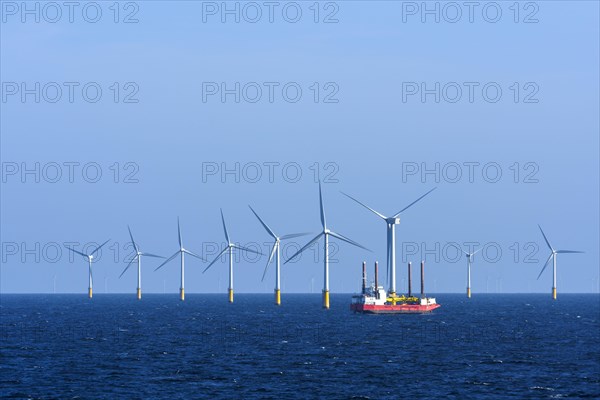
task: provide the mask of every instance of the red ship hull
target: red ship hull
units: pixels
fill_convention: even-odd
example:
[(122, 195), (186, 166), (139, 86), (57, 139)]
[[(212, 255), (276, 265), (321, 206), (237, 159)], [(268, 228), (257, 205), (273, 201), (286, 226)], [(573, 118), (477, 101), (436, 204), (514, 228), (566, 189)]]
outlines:
[(398, 314), (402, 313), (411, 314), (419, 314), (431, 312), (435, 309), (440, 307), (440, 304), (420, 305), (417, 304), (377, 305), (362, 304), (358, 303), (356, 304), (351, 304), (351, 310), (355, 312), (378, 314)]

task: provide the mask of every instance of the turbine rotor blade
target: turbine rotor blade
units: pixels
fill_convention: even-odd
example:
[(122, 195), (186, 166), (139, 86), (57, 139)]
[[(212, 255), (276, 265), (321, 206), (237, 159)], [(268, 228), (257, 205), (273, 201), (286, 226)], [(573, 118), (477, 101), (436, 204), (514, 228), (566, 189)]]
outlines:
[(545, 234), (542, 229), (540, 225), (538, 223), (538, 228), (539, 228), (542, 234), (547, 245), (551, 251), (555, 251), (554, 250), (551, 245)]
[(99, 246), (93, 251), (92, 252), (90, 255), (94, 255), (97, 252), (105, 245), (111, 240), (109, 239)]
[(226, 246), (215, 258), (205, 269), (203, 272), (204, 273), (222, 256), (229, 248), (231, 246)]
[(324, 209), (322, 194), (321, 183), (319, 179), (319, 192), (320, 206), (320, 210), (321, 222), (324, 229), (326, 228), (326, 221)]
[(357, 203), (362, 206), (369, 210), (378, 216), (385, 220), (387, 217), (368, 206), (351, 196), (343, 192), (340, 192), (344, 195)]
[(137, 259), (138, 255), (136, 255), (127, 265), (125, 269), (122, 272), (119, 277), (119, 280), (129, 268), (136, 259)]
[(221, 210), (221, 214), (223, 226), (226, 239), (229, 245), (231, 243), (229, 237), (226, 226), (222, 209)]
[(558, 250), (555, 252), (561, 254), (572, 253), (585, 253), (582, 251), (566, 250)]
[(338, 233), (336, 233), (332, 231), (330, 231), (329, 234), (338, 239), (346, 242), (355, 246), (371, 252), (371, 250), (354, 241), (353, 240)]
[(149, 253), (140, 253), (141, 255), (151, 257), (160, 258), (164, 259), (166, 257), (162, 256)]
[(182, 251), (187, 254), (188, 254), (205, 262), (206, 262), (206, 260), (200, 256), (186, 249)]
[(273, 231), (270, 228), (260, 217), (253, 208), (249, 205), (249, 207), (254, 214), (258, 219), (268, 233), (275, 239), (277, 239), (277, 237)]
[(252, 249), (245, 247), (233, 244), (231, 247), (234, 248), (245, 251), (253, 253), (260, 255), (262, 255), (264, 254), (259, 251), (256, 251)]
[(306, 232), (302, 233), (299, 233), (284, 235), (279, 239), (281, 240), (285, 240), (297, 237), (305, 236), (314, 233), (312, 232)]
[(180, 228), (180, 224), (179, 217), (177, 218), (178, 230), (178, 239), (180, 248), (184, 247), (183, 246), (182, 241), (182, 237)]
[(137, 254), (139, 251), (139, 249), (133, 238), (132, 233), (128, 224), (128, 229), (131, 241), (136, 251)]
[(554, 255), (552, 252), (549, 257), (544, 265), (544, 266), (540, 272), (537, 278), (539, 280), (540, 277), (546, 268), (549, 262), (552, 258)]
[(274, 255), (277, 248), (278, 244), (276, 241), (274, 244), (268, 260), (267, 265), (270, 263), (273, 258)]
[(264, 281), (268, 268), (272, 260), (274, 255), (277, 248), (277, 242), (275, 242), (271, 251), (269, 258), (265, 267), (261, 281), (261, 282)]
[(75, 253), (83, 256), (87, 258), (89, 257), (89, 256), (79, 251), (72, 248), (68, 247), (65, 245), (66, 248), (71, 251)]
[(468, 256), (469, 256), (469, 253), (467, 252), (463, 249), (456, 243), (454, 243), (450, 244), (454, 247), (458, 249), (463, 253)]
[(286, 264), (294, 258), (301, 253), (307, 248), (318, 240), (320, 239), (320, 237), (324, 235), (324, 233), (320, 233), (316, 236), (304, 246), (294, 254), (285, 261), (284, 264)]
[(434, 188), (430, 190), (417, 199), (401, 210), (398, 213), (394, 214), (394, 218), (398, 216), (401, 213), (406, 210), (413, 205), (419, 201), (437, 188), (438, 187), (434, 187)]
[(171, 256), (167, 259), (154, 270), (156, 271), (172, 260), (177, 256), (179, 255), (180, 251), (179, 249), (177, 252), (176, 252)]

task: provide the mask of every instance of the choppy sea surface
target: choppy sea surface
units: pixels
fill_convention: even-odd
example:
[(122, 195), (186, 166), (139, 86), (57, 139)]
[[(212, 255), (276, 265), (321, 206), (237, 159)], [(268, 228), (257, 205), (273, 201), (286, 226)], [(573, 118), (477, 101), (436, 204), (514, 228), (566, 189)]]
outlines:
[(133, 295), (99, 294), (89, 301), (84, 294), (57, 295), (0, 295), (0, 396), (7, 398), (81, 398), (104, 399), (127, 398), (366, 398), (376, 399), (421, 398), (600, 398), (600, 295), (559, 294), (557, 302), (542, 294), (475, 295), (469, 300), (459, 294), (440, 294), (436, 296), (442, 307), (426, 315), (362, 315), (349, 312), (350, 295), (332, 295), (332, 308), (327, 311), (320, 308), (320, 295), (282, 294), (283, 306), (273, 306), (273, 296), (265, 294), (237, 294), (234, 305), (227, 303), (225, 294), (187, 295), (184, 303), (174, 294), (145, 294), (140, 302)]

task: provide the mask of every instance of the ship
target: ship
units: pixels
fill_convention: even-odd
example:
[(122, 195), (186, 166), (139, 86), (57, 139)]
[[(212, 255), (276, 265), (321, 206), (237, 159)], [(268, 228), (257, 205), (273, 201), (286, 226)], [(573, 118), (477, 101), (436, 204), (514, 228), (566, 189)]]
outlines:
[(428, 313), (440, 307), (435, 298), (427, 297), (424, 292), (424, 262), (421, 262), (421, 295), (418, 297), (412, 295), (411, 278), (411, 263), (408, 264), (408, 295), (400, 295), (391, 292), (387, 293), (383, 286), (378, 285), (378, 266), (376, 261), (375, 266), (375, 278), (374, 283), (367, 287), (366, 263), (363, 261), (362, 278), (362, 290), (360, 294), (356, 294), (352, 296), (352, 300), (349, 308), (356, 313), (385, 314), (419, 314)]

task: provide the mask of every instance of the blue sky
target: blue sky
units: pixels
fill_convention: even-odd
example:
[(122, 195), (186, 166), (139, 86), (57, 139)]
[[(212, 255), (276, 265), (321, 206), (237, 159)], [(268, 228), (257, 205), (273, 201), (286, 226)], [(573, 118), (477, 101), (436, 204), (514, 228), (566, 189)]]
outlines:
[[(489, 248), (487, 259), (475, 257), (472, 292), (550, 292), (551, 272), (535, 280), (548, 254), (536, 224), (540, 223), (556, 248), (585, 250), (586, 254), (558, 257), (558, 292), (597, 292), (599, 269), (599, 161), (598, 2), (520, 2), (517, 24), (512, 2), (498, 2), (502, 15), (497, 23), (488, 22), (477, 7), (469, 23), (465, 7), (458, 23), (405, 13), (417, 2), (320, 2), (317, 24), (313, 2), (297, 2), (303, 16), (292, 24), (278, 12), (286, 3), (278, 3), (272, 24), (267, 21), (268, 9), (262, 6), (263, 18), (256, 23), (220, 19), (220, 14), (203, 16), (203, 9), (221, 3), (145, 1), (122, 6), (116, 24), (111, 2), (99, 2), (103, 15), (97, 23), (87, 22), (76, 8), (73, 24), (65, 17), (51, 24), (52, 14), (41, 14), (39, 23), (2, 1), (1, 51), (2, 262), (0, 292), (52, 292), (55, 278), (57, 292), (86, 292), (87, 272), (85, 261), (51, 253), (63, 244), (112, 241), (94, 268), (95, 292), (134, 292), (134, 270), (118, 280), (127, 253), (128, 223), (144, 250), (167, 256), (177, 249), (176, 217), (180, 216), (186, 248), (202, 254), (224, 241), (218, 209), (223, 208), (231, 237), (242, 244), (259, 243), (264, 253), (269, 238), (246, 206), (250, 203), (278, 233), (319, 232), (317, 169), (322, 179), (328, 222), (332, 228), (374, 250), (372, 254), (340, 242), (331, 271), (332, 292), (349, 292), (359, 289), (361, 261), (385, 263), (385, 225), (339, 192), (346, 191), (382, 213), (395, 213), (431, 188), (438, 189), (403, 214), (397, 233), (399, 287), (405, 274), (405, 261), (427, 260), (428, 292), (464, 292), (466, 261), (453, 259), (447, 243), (479, 242)], [(313, 253), (283, 267), (283, 292), (321, 291), (323, 262)], [(186, 292), (226, 292), (227, 270), (225, 261), (202, 273), (206, 263), (193, 259), (186, 262)], [(245, 255), (235, 266), (236, 292), (272, 292), (273, 268), (264, 283), (259, 281), (267, 259)], [(144, 292), (178, 292), (179, 274), (177, 262), (152, 273), (157, 261), (145, 259), (143, 282)], [(240, 102), (202, 92), (215, 83), (232, 88), (240, 83)], [(440, 99), (406, 94), (409, 87), (434, 88), (438, 81)], [(103, 96), (95, 103), (84, 100), (82, 86), (101, 87)], [(286, 86), (303, 90), (298, 102), (286, 101), (281, 89)], [(497, 102), (486, 100), (481, 90), (485, 86), (503, 90)], [(39, 104), (31, 93), (21, 100), (22, 82), (30, 89), (40, 82)], [(222, 167), (232, 169), (239, 165), (239, 183), (233, 174), (220, 177)], [(440, 176), (420, 175), (421, 169), (435, 169), (439, 165)], [(69, 102), (66, 82), (74, 82), (74, 100)], [(123, 23), (124, 16), (134, 11), (138, 23)], [(40, 177), (22, 173), (23, 168), (35, 169), (38, 162)], [(64, 91), (56, 103), (50, 103), (57, 85)], [(251, 103), (256, 86), (261, 87), (262, 97)], [(268, 101), (268, 85), (275, 87), (273, 102)], [(468, 85), (475, 87), (473, 102), (468, 101)], [(73, 183), (68, 180), (69, 164), (75, 169)], [(467, 165), (473, 165), (475, 175), (470, 183)], [(332, 12), (338, 23), (322, 22)], [(57, 164), (63, 176), (53, 184)], [(274, 168), (273, 183), (268, 180), (269, 164)], [(220, 169), (216, 175), (205, 174), (215, 165)], [(93, 184), (94, 174), (99, 169), (103, 175)], [(263, 176), (254, 179), (257, 164)], [(454, 179), (457, 164), (463, 176)], [(495, 183), (492, 171), (503, 173)], [(455, 103), (456, 86), (463, 92)], [(416, 165), (420, 172), (406, 175)]]

